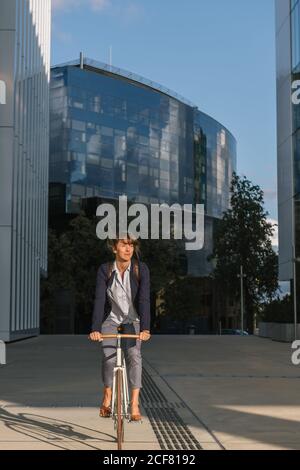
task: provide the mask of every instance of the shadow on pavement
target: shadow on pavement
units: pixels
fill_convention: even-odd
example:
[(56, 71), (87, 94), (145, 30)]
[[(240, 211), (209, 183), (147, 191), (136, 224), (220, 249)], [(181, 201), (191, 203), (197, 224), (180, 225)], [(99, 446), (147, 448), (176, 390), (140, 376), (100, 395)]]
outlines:
[(4, 424), (6, 428), (40, 442), (50, 444), (58, 449), (65, 450), (69, 449), (63, 442), (67, 440), (71, 442), (83, 444), (86, 449), (91, 449), (99, 450), (99, 447), (94, 446), (90, 441), (94, 440), (104, 442), (102, 443), (115, 441), (115, 437), (107, 433), (100, 432), (80, 425), (40, 415), (27, 413), (11, 413), (6, 409), (0, 407), (0, 419)]

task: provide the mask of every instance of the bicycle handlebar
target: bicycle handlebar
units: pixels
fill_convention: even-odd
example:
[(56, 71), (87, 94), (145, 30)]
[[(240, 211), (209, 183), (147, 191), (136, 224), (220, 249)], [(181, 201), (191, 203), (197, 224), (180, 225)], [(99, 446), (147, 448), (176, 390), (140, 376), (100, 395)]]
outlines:
[(119, 338), (117, 337), (124, 338), (130, 338), (139, 339), (140, 336), (139, 335), (129, 334), (105, 334), (101, 335), (103, 339), (108, 338)]

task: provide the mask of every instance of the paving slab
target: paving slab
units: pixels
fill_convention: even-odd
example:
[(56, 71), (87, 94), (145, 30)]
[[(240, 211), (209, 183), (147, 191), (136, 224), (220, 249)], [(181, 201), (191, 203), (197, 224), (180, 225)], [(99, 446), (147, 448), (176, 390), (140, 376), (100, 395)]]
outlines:
[[(153, 397), (153, 403), (142, 403), (143, 423), (127, 423), (125, 449), (159, 450), (163, 447), (159, 429), (147, 415), (150, 409), (161, 411), (167, 409), (173, 413), (171, 418), (162, 418), (160, 424), (162, 432), (168, 432), (171, 426), (190, 434), (203, 450), (300, 449), (300, 367), (291, 363), (291, 345), (255, 337), (215, 336), (153, 335), (151, 341), (143, 344), (143, 360), (144, 372)], [(102, 392), (101, 369), (101, 346), (88, 341), (86, 336), (63, 336), (43, 336), (7, 345), (7, 365), (0, 367), (0, 449), (45, 449), (60, 450), (73, 449), (116, 450), (116, 439), (112, 420), (97, 417)]]

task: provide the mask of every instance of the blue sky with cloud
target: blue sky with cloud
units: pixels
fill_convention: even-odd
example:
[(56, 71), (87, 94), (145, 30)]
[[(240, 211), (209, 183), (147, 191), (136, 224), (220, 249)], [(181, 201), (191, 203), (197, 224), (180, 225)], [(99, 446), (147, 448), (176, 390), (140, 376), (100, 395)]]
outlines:
[(260, 185), (265, 191), (266, 208), (273, 219), (277, 219), (276, 184), (276, 101), (274, 0), (253, 0), (249, 2), (237, 0), (132, 0), (53, 0), (52, 45), (52, 65), (77, 58), (82, 50), (87, 57), (105, 62), (109, 62), (109, 49), (112, 45), (113, 65), (132, 71), (172, 89), (195, 103), (199, 108), (224, 124), (236, 136), (238, 143), (238, 174), (244, 174), (256, 184)]

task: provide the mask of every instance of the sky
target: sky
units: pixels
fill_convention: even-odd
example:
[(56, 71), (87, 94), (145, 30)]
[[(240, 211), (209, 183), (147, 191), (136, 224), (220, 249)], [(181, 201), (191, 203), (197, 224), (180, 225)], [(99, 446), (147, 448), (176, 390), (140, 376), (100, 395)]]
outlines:
[(276, 107), (275, 36), (275, 21), (274, 0), (189, 0), (52, 0), (52, 66), (78, 57), (81, 50), (86, 57), (108, 63), (112, 47), (112, 64), (157, 82), (173, 90), (191, 101), (202, 111), (212, 116), (230, 130), (237, 140), (238, 174), (245, 176), (265, 191), (265, 206), (271, 219), (277, 221)]

